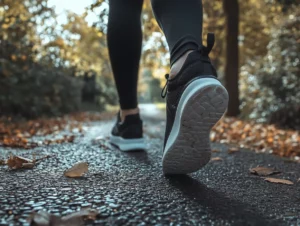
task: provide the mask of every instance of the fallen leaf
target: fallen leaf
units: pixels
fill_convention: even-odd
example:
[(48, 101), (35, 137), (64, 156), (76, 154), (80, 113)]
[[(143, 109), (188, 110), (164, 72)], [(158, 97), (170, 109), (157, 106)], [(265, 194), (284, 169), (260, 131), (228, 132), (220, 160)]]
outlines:
[(6, 161), (1, 159), (0, 161), (0, 165), (6, 165)]
[(6, 166), (7, 164), (9, 168), (14, 169), (20, 169), (22, 168), (31, 169), (35, 166), (42, 160), (46, 158), (50, 157), (50, 155), (48, 155), (38, 159), (30, 159), (19, 156), (10, 156), (8, 160), (6, 162)]
[(78, 177), (82, 177), (84, 173), (86, 173), (88, 170), (88, 163), (86, 162), (79, 162), (75, 164), (69, 169), (68, 169), (64, 172), (64, 176), (74, 178)]
[(29, 218), (30, 225), (33, 226), (42, 226), (59, 225), (60, 219), (57, 217), (48, 213), (44, 211), (40, 211), (40, 212), (32, 214)]
[(214, 153), (219, 153), (220, 151), (215, 149), (211, 151)]
[(30, 159), (19, 156), (10, 156), (6, 163), (9, 167), (9, 168), (14, 169), (18, 169), (23, 168), (23, 164), (27, 165), (25, 164), (29, 163), (34, 164), (34, 161)]
[(273, 125), (262, 124), (258, 124), (253, 121), (246, 121), (238, 120), (235, 118), (224, 117), (212, 128), (211, 135), (211, 141), (218, 141), (221, 143), (228, 143), (239, 148), (244, 148), (251, 149), (257, 152), (262, 152), (275, 154), (284, 157), (291, 157), (295, 159), (300, 157), (300, 151), (299, 153), (300, 143), (300, 135), (298, 131), (286, 130), (281, 129), (277, 128)]
[(22, 168), (30, 169), (34, 167), (35, 165), (35, 163), (23, 163), (22, 166)]
[(97, 210), (93, 209), (84, 209), (77, 212), (72, 213), (66, 216), (62, 217), (50, 214), (50, 213), (43, 211), (37, 212), (39, 213), (34, 213), (29, 219), (30, 225), (33, 226), (68, 226), (70, 225), (75, 226), (79, 226), (84, 225), (84, 220), (95, 220), (98, 214), (99, 214)]
[(219, 157), (215, 157), (210, 159), (212, 160), (210, 161), (223, 161), (223, 159)]
[(267, 176), (280, 173), (280, 172), (272, 168), (258, 167), (250, 169), (250, 173), (255, 174), (261, 176)]
[(228, 149), (228, 153), (231, 154), (241, 151), (237, 148), (235, 147)]
[(273, 183), (277, 183), (291, 185), (295, 184), (291, 181), (283, 179), (271, 178), (265, 178), (265, 182), (266, 181)]
[(75, 220), (79, 220), (83, 218), (90, 220), (95, 220), (98, 214), (99, 214), (97, 210), (93, 209), (83, 209), (77, 212), (73, 213), (72, 213), (66, 216), (62, 217), (62, 220), (65, 221)]

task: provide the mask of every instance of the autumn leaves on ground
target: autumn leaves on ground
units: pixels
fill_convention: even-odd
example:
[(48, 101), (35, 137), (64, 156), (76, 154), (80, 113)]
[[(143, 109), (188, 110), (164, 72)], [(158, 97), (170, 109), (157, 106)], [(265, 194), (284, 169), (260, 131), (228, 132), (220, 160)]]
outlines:
[[(17, 122), (11, 118), (1, 118), (0, 125), (0, 146), (7, 147), (25, 149), (31, 149), (39, 146), (55, 144), (74, 141), (74, 139), (84, 135), (84, 130), (83, 126), (92, 121), (106, 120), (112, 118), (113, 113), (79, 113), (57, 118), (46, 118), (27, 121), (21, 121)], [(210, 136), (212, 142), (217, 142), (229, 144), (237, 148), (244, 148), (263, 153), (268, 153), (290, 158), (293, 161), (300, 161), (300, 135), (298, 131), (278, 129), (273, 125), (258, 124), (250, 121), (246, 122), (235, 118), (223, 117), (213, 129)]]
[[(2, 118), (0, 124), (0, 145), (9, 152), (11, 148), (15, 150), (32, 150), (38, 147), (49, 146), (54, 144), (71, 143), (79, 141), (85, 136), (85, 132), (89, 129), (89, 123), (96, 121), (108, 121), (113, 119), (114, 113), (78, 113), (58, 118), (45, 118), (27, 121), (22, 121), (11, 118)], [(228, 154), (233, 155), (245, 148), (260, 153), (274, 154), (279, 156), (286, 157), (288, 161), (300, 162), (300, 136), (298, 131), (284, 130), (279, 129), (272, 125), (256, 124), (253, 122), (242, 121), (235, 118), (224, 117), (213, 129), (211, 133), (211, 142), (224, 143), (229, 145)], [(56, 216), (46, 212), (39, 212), (32, 215), (29, 220), (34, 225), (42, 225), (39, 219), (46, 219), (49, 224), (57, 225), (66, 223), (70, 224), (77, 221), (96, 219), (97, 211), (93, 209), (83, 209), (79, 211), (63, 217)], [(29, 171), (42, 161), (48, 158), (52, 158), (51, 154), (37, 157), (35, 155), (29, 156), (16, 155), (12, 155), (7, 159), (0, 159), (0, 165), (4, 165), (9, 170), (16, 170), (25, 169)], [(293, 185), (300, 181), (293, 181), (284, 179), (279, 174), (279, 177), (272, 177), (276, 174), (285, 173), (273, 168), (266, 166), (258, 166), (253, 168), (249, 169), (249, 174), (257, 175), (259, 179), (272, 183), (281, 184), (284, 186)], [(79, 178), (89, 171), (88, 158), (85, 162), (79, 162), (65, 170), (63, 176), (70, 178)], [(217, 164), (224, 160), (219, 157), (215, 157), (211, 160)], [(212, 151), (217, 155), (219, 150), (213, 149)]]

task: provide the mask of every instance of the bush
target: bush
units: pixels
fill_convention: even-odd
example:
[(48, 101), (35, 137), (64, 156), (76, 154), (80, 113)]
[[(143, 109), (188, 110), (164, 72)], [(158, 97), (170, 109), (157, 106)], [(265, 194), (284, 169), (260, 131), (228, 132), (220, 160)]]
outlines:
[[(242, 106), (244, 112), (244, 116), (248, 116), (259, 120), (274, 123), (286, 127), (286, 123), (291, 121), (291, 117), (294, 117), (296, 123), (299, 116), (300, 96), (300, 64), (299, 57), (300, 47), (299, 43), (300, 37), (300, 17), (299, 13), (290, 18), (278, 28), (273, 30), (272, 39), (267, 47), (268, 51), (267, 55), (261, 60), (257, 60), (248, 64), (242, 68), (241, 78), (241, 87), (242, 99), (244, 102)], [(294, 125), (293, 128), (298, 128), (299, 126)], [(291, 124), (289, 123), (288, 124), (290, 128)], [(285, 119), (280, 117), (287, 117)]]
[[(70, 73), (58, 68), (45, 69), (40, 67), (32, 67), (30, 70), (24, 71), (14, 69), (10, 76), (0, 76), (0, 115), (19, 115), (31, 118), (43, 115), (54, 116), (75, 111), (79, 109), (81, 101), (81, 97), (82, 81), (70, 76)], [(0, 75), (1, 73), (1, 67), (0, 69)]]

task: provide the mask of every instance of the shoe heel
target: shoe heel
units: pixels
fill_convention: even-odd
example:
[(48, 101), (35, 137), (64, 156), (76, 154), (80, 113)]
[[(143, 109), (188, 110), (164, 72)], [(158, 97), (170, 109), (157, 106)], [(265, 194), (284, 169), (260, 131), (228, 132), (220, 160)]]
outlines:
[(208, 163), (211, 157), (210, 140), (209, 136), (211, 128), (217, 123), (227, 109), (228, 101), (228, 94), (226, 90), (218, 80), (210, 78), (197, 79), (189, 85), (183, 93), (179, 102), (173, 126), (167, 142), (163, 158), (163, 170), (164, 174), (183, 174), (195, 172)]

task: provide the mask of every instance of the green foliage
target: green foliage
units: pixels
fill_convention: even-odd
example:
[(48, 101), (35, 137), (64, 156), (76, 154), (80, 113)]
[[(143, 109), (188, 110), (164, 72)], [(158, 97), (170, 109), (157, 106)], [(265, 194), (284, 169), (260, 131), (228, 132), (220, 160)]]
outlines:
[[(300, 47), (299, 43), (300, 37), (300, 15), (298, 11), (293, 11), (298, 13), (292, 13), (287, 16), (285, 21), (279, 27), (275, 27), (272, 31), (270, 41), (267, 48), (268, 52), (261, 60), (255, 61), (247, 65), (242, 68), (242, 76), (241, 83), (243, 91), (244, 105), (243, 104), (244, 115), (250, 112), (250, 118), (256, 118), (262, 121), (267, 121), (278, 124), (282, 126), (287, 123), (287, 118), (294, 118), (294, 125), (290, 125), (291, 128), (298, 128), (300, 125), (299, 117), (300, 95), (300, 61), (299, 57)], [(299, 125), (296, 125), (298, 121)]]
[(82, 83), (75, 78), (70, 76), (67, 71), (55, 68), (49, 69), (39, 66), (35, 66), (27, 71), (15, 70), (13, 76), (4, 77), (0, 78), (0, 115), (9, 115), (14, 114), (32, 118), (43, 115), (60, 115), (63, 113), (67, 113), (75, 111), (79, 109), (81, 101), (81, 93)]
[[(110, 65), (106, 39), (106, 25), (108, 13), (108, 0), (95, 0), (83, 15), (77, 15), (71, 12), (67, 13), (67, 21), (63, 26), (58, 26), (54, 10), (48, 7), (48, 0), (0, 0), (0, 104), (1, 112), (6, 114), (17, 113), (31, 117), (41, 114), (55, 115), (76, 110), (80, 106), (81, 98), (91, 100), (99, 105), (99, 109), (104, 109), (106, 104), (116, 104), (118, 100)], [(299, 15), (299, 0), (250, 0), (248, 1), (239, 1), (240, 11), (240, 34), (239, 38), (241, 74), (240, 79), (240, 90), (242, 101), (242, 117), (254, 118), (260, 121), (266, 121), (288, 125), (292, 129), (291, 122), (297, 122), (295, 118), (299, 110), (300, 91), (299, 64)], [(167, 45), (153, 14), (151, 8), (150, 1), (145, 1), (142, 18), (143, 24), (144, 44), (139, 85), (139, 91), (142, 101), (161, 101), (160, 90), (164, 82), (163, 74), (169, 70)], [(221, 1), (203, 1), (204, 13), (203, 36), (212, 31), (216, 33), (216, 44), (211, 55), (212, 61), (217, 68), (222, 79), (225, 61), (225, 17)], [(91, 25), (86, 22), (87, 14), (100, 11), (98, 22)], [(93, 80), (82, 82), (84, 76), (93, 73)]]
[[(68, 21), (60, 32), (55, 19), (54, 10), (48, 7), (48, 0), (20, 0), (16, 1), (2, 0), (0, 5), (0, 114), (18, 114), (27, 117), (36, 117), (42, 115), (58, 115), (78, 110), (84, 94), (91, 95), (96, 103), (101, 104), (103, 110), (106, 103), (114, 103), (112, 99), (116, 100), (116, 93), (113, 87), (105, 39), (105, 35), (94, 27), (88, 25), (85, 20), (86, 14), (80, 16), (69, 12)], [(101, 75), (102, 79), (97, 79), (101, 84), (94, 86), (91, 93), (90, 83), (86, 83), (82, 91), (83, 84), (82, 79), (74, 77), (83, 75), (92, 70)]]

